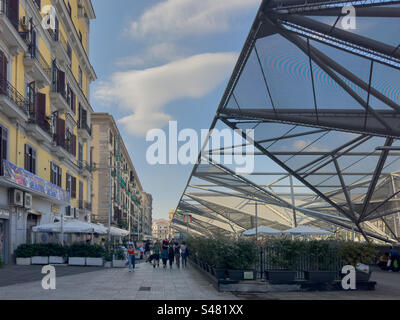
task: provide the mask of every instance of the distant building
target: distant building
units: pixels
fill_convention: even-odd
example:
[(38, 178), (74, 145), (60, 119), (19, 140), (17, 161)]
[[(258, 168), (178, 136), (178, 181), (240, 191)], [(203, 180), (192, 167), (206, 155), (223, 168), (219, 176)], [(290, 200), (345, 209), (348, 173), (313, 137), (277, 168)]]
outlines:
[(169, 231), (169, 222), (164, 219), (157, 219), (159, 220), (155, 220), (152, 224), (152, 233), (153, 237), (161, 240), (166, 239), (168, 239)]

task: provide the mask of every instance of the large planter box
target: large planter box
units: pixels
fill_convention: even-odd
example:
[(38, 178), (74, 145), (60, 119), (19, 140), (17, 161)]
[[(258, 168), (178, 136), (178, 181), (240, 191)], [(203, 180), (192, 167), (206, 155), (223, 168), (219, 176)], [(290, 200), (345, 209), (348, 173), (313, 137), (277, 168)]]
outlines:
[(266, 279), (270, 281), (271, 283), (280, 284), (285, 284), (294, 282), (296, 279), (297, 272), (296, 271), (286, 270), (267, 270), (269, 271), (265, 271)]
[(48, 265), (49, 263), (49, 257), (45, 257), (35, 256), (36, 257), (32, 257), (32, 264), (35, 265)]
[(65, 262), (65, 261), (64, 257), (50, 256), (49, 259), (49, 264), (64, 264)]
[(304, 271), (305, 279), (312, 282), (323, 283), (329, 283), (334, 281), (336, 277), (336, 272), (328, 271)]
[(86, 264), (86, 258), (84, 257), (70, 257), (68, 260), (68, 264), (74, 266), (85, 266)]
[(372, 273), (372, 271), (368, 272), (370, 273), (365, 273), (358, 271), (356, 271), (356, 282), (368, 282), (370, 280)]
[(222, 279), (226, 279), (226, 275), (227, 271), (228, 270), (224, 269), (215, 268), (214, 270), (215, 276), (218, 280)]
[(31, 265), (31, 258), (16, 258), (16, 264), (20, 266), (24, 266)]
[(90, 257), (86, 258), (86, 265), (89, 266), (95, 266), (102, 267), (104, 263), (103, 258), (88, 258)]
[(229, 279), (231, 280), (240, 281), (244, 279), (243, 271), (241, 270), (228, 270)]
[(112, 268), (122, 268), (126, 267), (126, 261), (124, 260), (113, 260), (112, 266), (114, 267)]

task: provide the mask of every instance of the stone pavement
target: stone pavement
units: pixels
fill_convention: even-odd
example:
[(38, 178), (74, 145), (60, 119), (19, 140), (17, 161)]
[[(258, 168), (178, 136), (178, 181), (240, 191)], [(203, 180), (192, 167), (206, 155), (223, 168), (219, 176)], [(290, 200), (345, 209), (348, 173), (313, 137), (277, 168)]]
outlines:
[[(129, 273), (127, 268), (119, 269), (98, 269), (93, 271), (57, 277), (56, 290), (43, 290), (41, 286), (41, 280), (43, 276), (38, 268), (39, 279), (34, 279), (29, 282), (0, 287), (0, 300), (119, 300), (227, 300), (236, 300), (235, 295), (228, 293), (220, 293), (197, 271), (190, 267), (182, 269), (165, 270), (161, 267), (155, 269), (147, 263), (140, 263), (137, 267), (135, 272)], [(56, 272), (63, 268), (72, 269), (76, 267), (57, 267)]]
[(255, 294), (235, 294), (239, 299), (252, 300), (400, 300), (400, 273), (386, 272), (378, 270), (374, 270), (370, 281), (377, 281), (376, 291), (341, 291), (319, 292), (295, 292)]

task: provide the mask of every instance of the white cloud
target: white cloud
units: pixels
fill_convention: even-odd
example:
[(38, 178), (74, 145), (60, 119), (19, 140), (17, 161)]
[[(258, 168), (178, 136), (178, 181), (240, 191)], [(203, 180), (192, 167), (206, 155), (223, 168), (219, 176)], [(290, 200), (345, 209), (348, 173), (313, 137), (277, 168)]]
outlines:
[(237, 53), (209, 53), (194, 56), (172, 62), (162, 66), (143, 70), (133, 70), (114, 73), (108, 81), (99, 83), (95, 93), (96, 98), (115, 104), (132, 114), (120, 120), (131, 134), (138, 135), (145, 135), (149, 129), (164, 127), (172, 117), (163, 112), (163, 107), (173, 101), (184, 98), (199, 98), (205, 96), (218, 86), (221, 82), (229, 76), (237, 59)]
[(185, 56), (184, 54), (185, 50), (181, 48), (177, 48), (173, 43), (159, 43), (148, 48), (138, 55), (131, 56), (122, 58), (117, 61), (116, 64), (119, 67), (125, 68), (134, 67), (142, 67), (156, 64), (160, 63), (170, 62), (176, 60), (181, 59)]
[(300, 151), (304, 150), (308, 152), (327, 152), (330, 150), (329, 149), (323, 146), (315, 144), (310, 140), (297, 140), (293, 142), (293, 146), (296, 151)]
[(178, 37), (188, 35), (198, 35), (219, 32), (223, 32), (229, 29), (231, 23), (236, 16), (241, 14), (243, 10), (257, 8), (260, 4), (262, 0), (166, 0), (146, 10), (138, 20), (133, 22), (130, 27), (130, 32), (135, 36), (139, 36), (156, 35), (164, 37)]

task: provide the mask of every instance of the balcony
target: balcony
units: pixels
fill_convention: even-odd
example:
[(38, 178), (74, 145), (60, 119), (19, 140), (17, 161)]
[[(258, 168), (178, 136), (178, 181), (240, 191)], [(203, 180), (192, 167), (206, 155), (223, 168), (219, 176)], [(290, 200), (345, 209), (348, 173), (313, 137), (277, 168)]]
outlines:
[(51, 69), (49, 65), (45, 59), (37, 48), (31, 44), (28, 44), (28, 51), (24, 58), (24, 63), (27, 74), (31, 76), (35, 81), (39, 90), (47, 86), (50, 86), (51, 82)]
[(92, 132), (91, 128), (89, 126), (86, 122), (87, 121), (79, 121), (78, 124), (78, 132), (79, 136), (81, 136), (84, 141), (85, 142), (91, 138)]
[(67, 52), (67, 42), (64, 37), (58, 29), (54, 32), (50, 31), (52, 29), (49, 29), (50, 34), (53, 41), (51, 42), (52, 50), (55, 54), (56, 58), (60, 63), (65, 65), (69, 65), (70, 60), (68, 55)]
[(79, 169), (80, 174), (85, 177), (88, 178), (90, 178), (92, 173), (95, 171), (96, 171), (96, 165), (94, 164), (90, 164), (86, 161), (82, 161), (82, 160), (77, 162), (77, 165)]
[(27, 52), (27, 46), (23, 39), (18, 31), (19, 23), (19, 19), (18, 12), (15, 12), (10, 6), (10, 0), (0, 0), (0, 32), (2, 40), (5, 42), (13, 56), (17, 55), (21, 52)]
[(29, 107), (25, 99), (8, 81), (4, 79), (0, 79), (0, 110), (7, 116), (11, 119), (15, 119), (24, 121), (28, 120), (29, 111)]
[(53, 152), (57, 154), (58, 158), (62, 161), (66, 159), (70, 159), (71, 163), (75, 161), (76, 152), (74, 152), (73, 148), (73, 144), (71, 140), (66, 139), (64, 136), (60, 136), (54, 133), (53, 138)]
[(65, 88), (63, 88), (53, 83), (52, 89), (50, 93), (50, 100), (52, 105), (55, 106), (60, 115), (68, 112), (70, 111), (70, 107), (66, 99), (66, 97)]
[(46, 143), (51, 144), (53, 140), (52, 135), (51, 126), (48, 118), (44, 115), (40, 114), (35, 106), (30, 107), (29, 118), (26, 129), (28, 134), (34, 138), (40, 143)]

